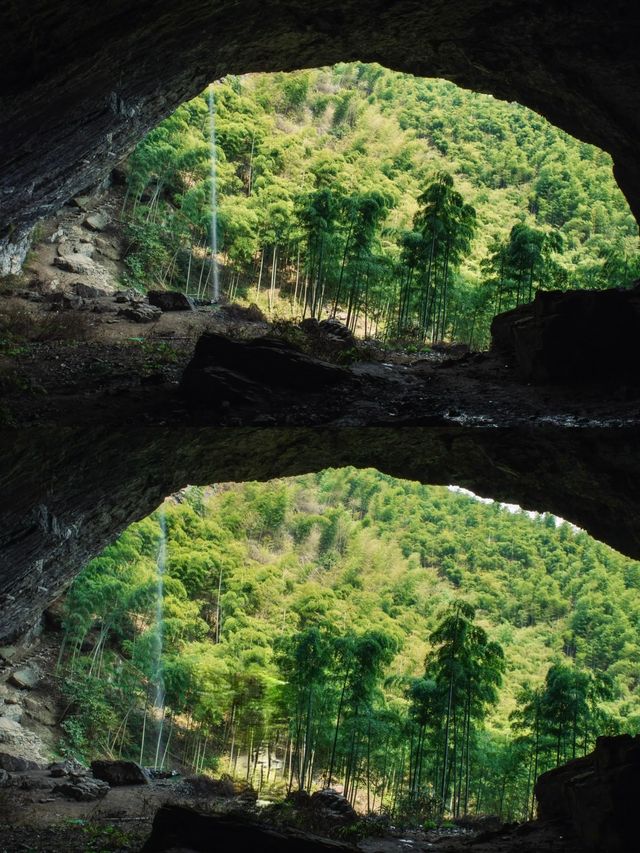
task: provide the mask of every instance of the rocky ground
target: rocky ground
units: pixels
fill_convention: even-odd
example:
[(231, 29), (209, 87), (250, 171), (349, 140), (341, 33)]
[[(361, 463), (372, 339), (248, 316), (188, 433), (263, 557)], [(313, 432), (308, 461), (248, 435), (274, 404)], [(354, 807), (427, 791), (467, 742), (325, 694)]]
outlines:
[[(559, 381), (531, 384), (514, 369), (514, 353), (468, 354), (463, 347), (451, 347), (419, 355), (389, 351), (376, 342), (357, 343), (337, 325), (321, 328), (309, 321), (301, 328), (285, 323), (269, 324), (259, 310), (230, 305), (179, 305), (188, 310), (162, 310), (167, 305), (122, 287), (128, 244), (120, 221), (125, 189), (117, 184), (105, 192), (76, 198), (43, 224), (22, 275), (0, 279), (0, 426), (77, 423), (79, 419), (114, 416), (117, 421), (138, 417), (149, 424), (166, 422), (262, 425), (264, 406), (247, 405), (245, 413), (202, 413), (201, 407), (185, 406), (177, 383), (203, 332), (221, 333), (245, 340), (273, 334), (317, 357), (352, 365), (348, 384), (293, 412), (286, 404), (286, 424), (348, 426), (386, 424), (540, 425), (551, 424), (582, 427), (620, 427), (640, 424), (640, 392), (634, 380), (637, 361), (633, 344), (635, 325), (626, 332), (619, 324), (637, 313), (610, 300), (615, 340), (629, 341), (615, 367), (619, 380), (613, 384), (604, 376), (597, 384), (575, 383), (572, 375), (559, 375)], [(596, 367), (613, 347), (602, 344), (604, 323), (598, 322), (598, 350), (592, 337), (587, 339), (589, 353), (596, 353)], [(577, 311), (571, 303), (565, 309), (571, 317), (595, 312), (601, 321), (602, 310), (581, 301)], [(553, 363), (561, 365), (572, 361), (554, 339)], [(522, 308), (514, 319), (518, 328), (525, 326), (524, 347), (532, 347), (530, 326), (523, 324)], [(567, 326), (566, 345), (569, 355), (580, 350), (573, 329)], [(503, 339), (513, 324), (511, 319), (497, 330)], [(571, 369), (590, 364), (583, 357)]]
[[(252, 826), (261, 814), (244, 795), (224, 796), (208, 792), (198, 785), (196, 780), (157, 780), (145, 785), (113, 787), (100, 799), (80, 802), (58, 790), (64, 780), (52, 777), (49, 769), (12, 772), (9, 785), (0, 789), (0, 853), (16, 853), (22, 849), (42, 853), (86, 853), (90, 851), (139, 851), (151, 833), (154, 817), (161, 807), (196, 809), (198, 813), (236, 822), (237, 843), (242, 847), (243, 826)], [(370, 853), (408, 853), (434, 850), (443, 853), (559, 853), (580, 853), (582, 848), (569, 838), (561, 825), (531, 823), (488, 831), (475, 831), (454, 826), (429, 831), (388, 828), (358, 841), (345, 841), (345, 849)], [(286, 835), (291, 831), (284, 825), (268, 817), (265, 826)], [(199, 845), (187, 849), (205, 851), (213, 848)], [(302, 853), (309, 848), (301, 841), (297, 849)], [(303, 841), (310, 837), (298, 827), (295, 832), (303, 832)], [(345, 831), (342, 838), (358, 837)], [(157, 849), (170, 849), (161, 844)]]

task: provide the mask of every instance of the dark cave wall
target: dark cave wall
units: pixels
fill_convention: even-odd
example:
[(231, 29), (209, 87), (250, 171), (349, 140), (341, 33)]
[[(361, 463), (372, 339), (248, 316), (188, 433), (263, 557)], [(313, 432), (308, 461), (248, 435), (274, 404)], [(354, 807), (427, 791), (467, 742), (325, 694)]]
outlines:
[(640, 466), (636, 454), (638, 429), (482, 428), (453, 425), (437, 427), (283, 428), (138, 427), (124, 424), (91, 428), (46, 427), (0, 433), (0, 443), (13, 452), (0, 455), (0, 643), (21, 634), (84, 566), (130, 523), (152, 512), (167, 495), (188, 484), (267, 479), (346, 465), (376, 467), (388, 474), (434, 484), (457, 484), (486, 496), (558, 514), (631, 556), (640, 557), (640, 532), (636, 524), (640, 511)]
[(447, 77), (459, 85), (529, 105), (569, 132), (612, 153), (617, 178), (637, 217), (640, 213), (640, 168), (636, 154), (640, 130), (640, 65), (637, 60), (640, 7), (632, 2), (509, 0), (436, 0), (432, 2), (364, 0), (320, 3), (243, 0), (188, 0), (184, 2), (120, 0), (98, 3), (38, 0), (25, 4), (12, 0), (0, 11), (0, 79), (3, 83), (0, 116), (0, 272), (16, 271), (26, 250), (25, 236), (34, 223), (83, 188), (100, 181), (152, 126), (211, 81), (225, 74), (310, 67), (355, 59), (374, 61), (419, 75)]

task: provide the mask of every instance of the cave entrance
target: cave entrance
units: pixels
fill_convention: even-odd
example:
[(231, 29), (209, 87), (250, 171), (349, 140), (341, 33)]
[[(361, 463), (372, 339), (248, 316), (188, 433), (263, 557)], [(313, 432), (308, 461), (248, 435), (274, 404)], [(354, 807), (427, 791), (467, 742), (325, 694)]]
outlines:
[[(635, 732), (640, 722), (640, 675), (633, 646), (638, 612), (639, 565), (550, 514), (537, 515), (450, 488), (425, 486), (368, 470), (346, 468), (273, 481), (186, 488), (167, 499), (152, 515), (130, 527), (86, 568), (51, 611), (41, 644), (54, 661), (66, 709), (58, 746), (69, 759), (127, 759), (151, 767), (152, 789), (139, 795), (154, 803), (157, 785), (169, 800), (276, 800), (303, 790), (290, 800), (310, 829), (333, 832), (340, 824), (321, 826), (307, 795), (330, 785), (361, 813), (386, 813), (394, 823), (433, 821), (489, 812), (502, 820), (528, 820), (533, 814), (533, 781), (541, 772), (591, 751), (597, 734), (623, 730)], [(537, 702), (547, 716), (536, 723)], [(127, 815), (139, 808), (133, 793)], [(174, 770), (189, 778), (171, 781)]]
[[(635, 10), (619, 7), (614, 15), (594, 3), (579, 19), (571, 8), (546, 9), (542, 16), (536, 4), (499, 6), (492, 0), (470, 8), (460, 4), (419, 7), (403, 1), (389, 9), (378, 3), (367, 15), (356, 1), (319, 9), (270, 3), (260, 8), (246, 1), (231, 13), (224, 5), (195, 2), (177, 12), (168, 3), (128, 16), (129, 5), (104, 8), (96, 18), (78, 20), (71, 34), (63, 13), (46, 3), (25, 17), (10, 12), (0, 51), (7, 103), (2, 118), (2, 237), (5, 250), (11, 238), (16, 242), (37, 220), (84, 187), (95, 183), (161, 118), (221, 74), (328, 65), (357, 57), (420, 75), (446, 77), (466, 87), (527, 104), (578, 137), (600, 145), (614, 156), (617, 176), (634, 206), (637, 201), (637, 73), (635, 61)], [(122, 74), (114, 78), (112, 68), (122, 68)]]
[[(457, 342), (476, 350), (488, 348), (492, 316), (531, 301), (538, 290), (629, 286), (639, 274), (637, 224), (615, 184), (609, 155), (575, 140), (524, 108), (460, 89), (448, 81), (421, 79), (363, 63), (346, 64), (285, 74), (225, 77), (149, 134), (128, 161), (128, 190), (122, 209), (132, 237), (125, 259), (124, 278), (136, 287), (171, 287), (205, 299), (220, 272), (225, 299), (256, 303), (268, 318), (337, 319), (353, 334), (421, 352), (428, 346)], [(211, 231), (211, 167), (216, 174), (218, 226)], [(214, 116), (218, 143), (210, 148)]]

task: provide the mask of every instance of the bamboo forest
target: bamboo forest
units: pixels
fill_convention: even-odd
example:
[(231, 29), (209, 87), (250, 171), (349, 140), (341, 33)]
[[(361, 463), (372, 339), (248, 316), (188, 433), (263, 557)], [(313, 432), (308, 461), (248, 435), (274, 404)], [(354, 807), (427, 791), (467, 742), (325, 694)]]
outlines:
[[(487, 346), (492, 316), (530, 300), (537, 289), (594, 288), (628, 285), (640, 275), (637, 225), (613, 177), (610, 156), (567, 135), (524, 107), (460, 89), (448, 81), (417, 78), (359, 62), (297, 73), (225, 77), (195, 100), (185, 104), (148, 135), (128, 160), (124, 215), (129, 231), (126, 280), (136, 288), (171, 287), (205, 299), (221, 291), (226, 298), (258, 303), (272, 318), (337, 317), (360, 336), (418, 346), (452, 338), (479, 349)], [(213, 228), (211, 199), (215, 190), (217, 222)]]
[(131, 527), (86, 568), (66, 596), (63, 616), (64, 638), (58, 662), (70, 705), (61, 750), (83, 761), (104, 753), (158, 767), (178, 766), (246, 780), (267, 798), (339, 784), (346, 797), (363, 812), (383, 812), (404, 820), (426, 821), (475, 812), (499, 814), (503, 819), (526, 819), (533, 814), (533, 781), (541, 772), (592, 750), (597, 734), (637, 731), (640, 721), (640, 566), (560, 519), (478, 499), (463, 491), (399, 481), (373, 470), (340, 469), (267, 483), (190, 487), (167, 499), (155, 514)]

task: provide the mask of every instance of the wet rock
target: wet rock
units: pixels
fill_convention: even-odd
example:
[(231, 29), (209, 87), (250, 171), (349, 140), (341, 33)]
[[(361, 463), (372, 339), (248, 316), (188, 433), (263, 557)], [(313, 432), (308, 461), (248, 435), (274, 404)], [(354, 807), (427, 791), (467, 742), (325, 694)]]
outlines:
[(541, 775), (536, 783), (535, 792), (538, 803), (538, 815), (541, 820), (561, 820), (571, 825), (587, 849), (596, 853), (626, 853), (635, 848), (637, 837), (637, 805), (640, 800), (640, 736), (623, 735), (615, 737), (598, 737), (594, 752)]
[(43, 296), (41, 292), (26, 290), (22, 290), (18, 295), (22, 298), (28, 301), (33, 302), (43, 302)]
[(50, 305), (52, 310), (78, 310), (83, 307), (84, 302), (83, 298), (73, 292), (69, 293), (62, 291), (55, 291), (44, 295), (43, 300)]
[(317, 355), (329, 358), (356, 347), (356, 340), (349, 328), (334, 317), (319, 321), (314, 318), (308, 318), (299, 325), (301, 329), (313, 343), (313, 350)]
[(496, 833), (502, 831), (504, 827), (504, 823), (497, 815), (477, 814), (479, 815), (469, 814), (455, 819), (454, 821), (455, 825), (463, 829), (476, 832), (491, 833)]
[(13, 773), (24, 772), (30, 770), (37, 770), (41, 767), (37, 762), (4, 752), (0, 752), (0, 769)]
[(640, 379), (640, 354), (637, 343), (640, 336), (640, 285), (630, 289), (612, 289), (597, 291), (538, 291), (533, 302), (495, 317), (491, 326), (492, 348), (516, 364), (522, 379), (538, 383), (552, 383), (599, 380), (627, 381), (637, 383)]
[[(156, 779), (163, 780), (177, 778), (180, 774), (175, 770), (162, 770), (151, 767), (144, 767), (145, 771), (150, 779)], [(210, 777), (202, 777), (207, 779)]]
[(109, 217), (105, 214), (100, 212), (96, 212), (88, 215), (84, 220), (83, 225), (90, 230), (99, 232), (105, 230), (109, 223)]
[(135, 762), (119, 760), (114, 761), (104, 760), (97, 760), (92, 762), (91, 766), (91, 770), (95, 778), (102, 780), (112, 786), (148, 784), (149, 778), (145, 770)]
[(70, 781), (57, 784), (53, 789), (53, 793), (62, 796), (79, 801), (93, 801), (104, 797), (110, 789), (110, 785), (99, 779), (87, 777), (77, 778)]
[(12, 785), (21, 790), (26, 791), (52, 791), (55, 786), (54, 780), (38, 772), (33, 774), (20, 774), (12, 776)]
[(305, 809), (309, 808), (311, 800), (311, 796), (306, 790), (294, 790), (286, 795), (285, 801), (297, 809)]
[(38, 683), (42, 677), (40, 671), (33, 667), (23, 667), (14, 671), (9, 678), (9, 682), (20, 689), (29, 690), (33, 689)]
[(328, 318), (321, 321), (320, 320), (318, 328), (324, 334), (331, 335), (345, 342), (352, 346), (355, 345), (356, 341), (355, 337), (348, 327), (335, 318)]
[(147, 295), (150, 305), (157, 306), (162, 312), (179, 311), (189, 311), (194, 310), (194, 305), (191, 299), (183, 293), (176, 291), (168, 291), (150, 290)]
[(205, 815), (184, 807), (174, 806), (164, 806), (156, 812), (150, 837), (142, 849), (142, 853), (160, 853), (174, 849), (207, 852), (213, 850), (211, 839), (215, 839), (215, 849), (253, 850), (262, 853), (342, 853), (355, 852), (357, 848), (339, 842), (327, 840), (310, 834), (288, 829), (278, 830), (247, 821), (214, 815)]
[(158, 308), (147, 304), (141, 303), (139, 304), (132, 304), (119, 310), (118, 314), (133, 323), (149, 323), (157, 321), (163, 312)]
[(468, 344), (461, 343), (437, 342), (432, 345), (431, 349), (435, 352), (443, 355), (448, 358), (455, 359), (461, 358), (470, 353), (470, 348)]
[(234, 793), (236, 801), (240, 806), (247, 808), (253, 807), (257, 801), (258, 797), (257, 791), (253, 787), (251, 784), (245, 781), (241, 781), (234, 784)]
[(11, 778), (8, 772), (4, 769), (0, 769), (0, 788), (8, 787), (11, 783)]

